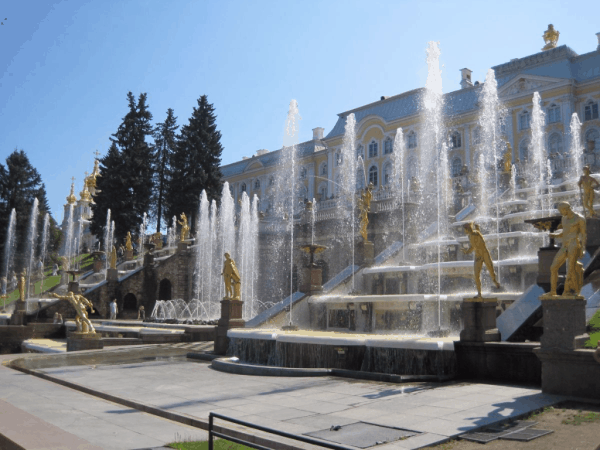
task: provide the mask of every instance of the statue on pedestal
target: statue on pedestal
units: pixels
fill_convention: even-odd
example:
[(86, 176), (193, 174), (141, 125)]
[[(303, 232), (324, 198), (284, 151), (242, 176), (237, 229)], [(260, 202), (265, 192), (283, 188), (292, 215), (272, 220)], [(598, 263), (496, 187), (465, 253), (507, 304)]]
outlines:
[(364, 190), (359, 201), (360, 217), (361, 220), (360, 225), (360, 233), (363, 238), (365, 242), (368, 242), (367, 226), (369, 222), (368, 217), (368, 213), (370, 210), (370, 206), (373, 196), (372, 192), (373, 188), (373, 184), (369, 183), (368, 187)]
[(181, 231), (180, 238), (180, 242), (184, 242), (187, 238), (189, 234), (190, 226), (189, 228), (187, 218), (184, 212), (180, 214), (181, 221), (178, 221), (178, 224), (182, 226)]
[(131, 233), (128, 231), (126, 236), (125, 245), (126, 250), (132, 251), (133, 250)]
[(566, 261), (567, 265), (567, 272), (563, 296), (573, 295), (578, 296), (583, 285), (583, 277), (584, 271), (582, 263), (577, 260), (584, 255), (587, 237), (586, 226), (586, 221), (583, 216), (573, 211), (569, 203), (565, 202), (559, 202), (557, 207), (562, 216), (561, 224), (558, 228), (563, 230), (554, 233), (550, 233), (551, 238), (562, 238), (563, 244), (554, 258), (550, 269), (551, 275), (551, 290), (541, 298), (549, 298), (557, 296), (556, 292), (558, 280), (558, 270)]
[(116, 269), (117, 257), (117, 252), (115, 247), (113, 244), (110, 256), (110, 269)]
[(25, 301), (26, 291), (26, 272), (27, 271), (23, 270), (19, 278), (18, 284), (19, 296), (19, 300), (23, 302)]
[(578, 181), (578, 185), (580, 189), (582, 198), (582, 204), (584, 211), (584, 215), (587, 208), (589, 217), (595, 217), (596, 215), (593, 208), (593, 203), (595, 198), (595, 194), (594, 189), (600, 187), (600, 184), (597, 180), (590, 176), (590, 167), (586, 165), (583, 169), (583, 174)]
[(95, 329), (92, 324), (87, 315), (88, 306), (93, 314), (95, 311), (91, 302), (80, 294), (74, 294), (71, 290), (65, 295), (59, 295), (55, 293), (51, 293), (54, 297), (63, 300), (67, 300), (75, 308), (77, 315), (75, 320), (77, 327), (77, 332), (84, 334), (95, 334)]
[(239, 272), (233, 259), (230, 257), (229, 253), (224, 253), (225, 259), (222, 274), (220, 274), (224, 277), (225, 289), (225, 299), (236, 300), (240, 300), (241, 282), (241, 278)]
[(500, 285), (497, 281), (490, 253), (485, 243), (483, 236), (479, 230), (479, 227), (471, 223), (465, 223), (464, 228), (465, 232), (468, 236), (470, 245), (468, 249), (464, 249), (462, 250), (464, 254), (469, 254), (473, 251), (475, 255), (474, 266), (474, 278), (478, 293), (478, 297), (482, 297), (481, 286), (481, 274), (482, 266), (485, 265), (496, 287), (500, 289)]
[(553, 24), (549, 24), (548, 29), (544, 32), (543, 37), (544, 41), (546, 45), (542, 49), (542, 51), (546, 51), (551, 49), (556, 48), (560, 33), (554, 28)]

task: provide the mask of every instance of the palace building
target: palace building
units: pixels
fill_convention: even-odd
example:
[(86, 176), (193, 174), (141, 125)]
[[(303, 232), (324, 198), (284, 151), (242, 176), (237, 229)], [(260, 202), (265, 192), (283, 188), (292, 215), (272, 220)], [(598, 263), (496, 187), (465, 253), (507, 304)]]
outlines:
[[(539, 53), (509, 61), (493, 67), (498, 85), (498, 97), (508, 112), (502, 130), (503, 138), (512, 145), (512, 161), (519, 175), (524, 169), (524, 164), (530, 157), (532, 101), (533, 93), (537, 91), (541, 96), (546, 119), (545, 141), (555, 183), (560, 182), (573, 163), (569, 150), (571, 144), (569, 128), (572, 114), (577, 113), (582, 124), (581, 136), (585, 163), (592, 167), (592, 172), (600, 172), (600, 33), (597, 33), (598, 47), (591, 52), (579, 55), (566, 45), (555, 46), (558, 36)], [(341, 151), (346, 117), (353, 112), (356, 120), (357, 153), (364, 159), (364, 171), (358, 179), (373, 183), (375, 193), (374, 200), (383, 199), (392, 177), (393, 164), (392, 159), (394, 138), (398, 128), (403, 130), (407, 152), (405, 179), (409, 179), (419, 171), (420, 136), (423, 119), (420, 108), (424, 87), (376, 101), (339, 114), (336, 125), (325, 135), (323, 128), (313, 128), (313, 139), (297, 145), (300, 185), (298, 192), (299, 201), (317, 199), (319, 211), (328, 208), (327, 202), (337, 196), (336, 181), (340, 178)], [(444, 113), (449, 145), (448, 159), (454, 186), (473, 169), (479, 153), (480, 129), (478, 124), (480, 112), (479, 101), (483, 83), (472, 82), (472, 70), (461, 68), (460, 89), (444, 95)], [(251, 197), (255, 194), (261, 199), (261, 211), (269, 208), (269, 197), (281, 151), (258, 150), (254, 156), (221, 167), (223, 176), (229, 184), (236, 203), (244, 191)], [(356, 188), (362, 188), (365, 182), (359, 182)]]

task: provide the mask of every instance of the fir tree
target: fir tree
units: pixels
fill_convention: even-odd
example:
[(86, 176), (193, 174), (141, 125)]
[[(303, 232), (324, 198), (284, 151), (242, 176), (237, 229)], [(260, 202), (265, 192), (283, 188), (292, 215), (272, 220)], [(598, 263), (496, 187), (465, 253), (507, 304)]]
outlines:
[(160, 231), (161, 227), (161, 219), (165, 216), (165, 221), (168, 225), (170, 218), (164, 214), (166, 210), (164, 205), (167, 186), (169, 179), (169, 163), (176, 146), (176, 132), (179, 127), (176, 124), (176, 118), (174, 115), (173, 109), (169, 108), (167, 112), (167, 116), (164, 122), (157, 125), (154, 130), (155, 152), (154, 167), (155, 179), (152, 205), (153, 207), (153, 215), (156, 219), (156, 231)]
[[(24, 151), (16, 150), (6, 158), (6, 166), (0, 164), (0, 255), (4, 255), (4, 249), (10, 213), (14, 207), (17, 219), (15, 263), (16, 272), (24, 267), (24, 258), (27, 253), (26, 248), (28, 227), (34, 198), (38, 199), (39, 205), (38, 234), (42, 232), (43, 218), (49, 210), (44, 184), (38, 171), (33, 167)], [(51, 249), (57, 247), (56, 239), (60, 240), (60, 235), (55, 229), (50, 232), (54, 237), (50, 244)], [(56, 226), (53, 219), (50, 224)]]
[(183, 126), (177, 143), (176, 150), (173, 154), (170, 162), (171, 170), (171, 175), (166, 197), (167, 209), (166, 218), (185, 212), (190, 221), (190, 228), (194, 230), (196, 216), (199, 204), (199, 197), (202, 190), (206, 190), (209, 199), (219, 199), (222, 185), (220, 167), (222, 148), (220, 142), (221, 134), (216, 127), (216, 118), (213, 105), (208, 102), (205, 94), (198, 99), (198, 106), (194, 108), (188, 124)]
[(148, 96), (144, 93), (140, 94), (137, 104), (133, 95), (130, 91), (127, 95), (129, 109), (117, 131), (111, 138), (112, 144), (107, 156), (101, 160), (101, 176), (98, 180), (97, 188), (102, 191), (94, 199), (96, 203), (93, 207), (94, 214), (90, 230), (99, 238), (103, 237), (107, 209), (111, 208), (111, 216), (115, 222), (115, 235), (120, 242), (129, 230), (134, 235), (143, 219), (143, 214), (149, 211), (152, 193), (153, 179), (153, 148), (145, 139), (152, 134), (151, 120), (153, 115), (149, 112), (146, 102)]

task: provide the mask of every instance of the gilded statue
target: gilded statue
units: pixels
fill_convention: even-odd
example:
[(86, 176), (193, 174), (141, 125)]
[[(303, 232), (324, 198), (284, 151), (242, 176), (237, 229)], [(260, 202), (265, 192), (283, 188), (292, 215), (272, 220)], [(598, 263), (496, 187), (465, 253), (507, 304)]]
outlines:
[(465, 232), (468, 236), (470, 245), (468, 249), (464, 249), (462, 250), (465, 255), (474, 252), (475, 257), (474, 262), (474, 278), (478, 294), (477, 297), (482, 297), (481, 286), (481, 271), (484, 264), (489, 272), (493, 282), (498, 289), (501, 285), (497, 281), (490, 253), (486, 245), (482, 234), (480, 231), (478, 226), (471, 223), (465, 223), (464, 228)]
[(580, 178), (578, 182), (579, 187), (582, 192), (582, 200), (584, 211), (587, 209), (589, 217), (596, 217), (593, 206), (595, 195), (594, 188), (600, 187), (600, 183), (590, 175), (590, 167), (586, 165), (583, 169), (583, 174)]
[(116, 269), (117, 257), (117, 252), (115, 247), (113, 244), (110, 256), (110, 269)]
[(85, 184), (90, 190), (90, 191), (96, 188), (96, 180), (98, 176), (101, 176), (99, 168), (99, 160), (95, 159), (94, 167), (93, 171), (90, 175), (85, 178)]
[(77, 326), (77, 332), (87, 334), (95, 334), (95, 329), (88, 317), (87, 312), (88, 306), (93, 314), (95, 311), (91, 302), (80, 294), (74, 294), (71, 290), (65, 295), (61, 295), (54, 293), (50, 294), (57, 298), (62, 300), (66, 300), (73, 306), (77, 313), (75, 321)]
[(556, 292), (558, 280), (558, 272), (561, 266), (566, 262), (567, 266), (567, 271), (563, 296), (568, 295), (572, 295), (579, 296), (583, 283), (583, 277), (584, 271), (583, 264), (578, 261), (585, 253), (587, 236), (586, 227), (586, 220), (582, 215), (573, 211), (569, 203), (565, 202), (559, 202), (557, 208), (562, 216), (561, 223), (558, 228), (561, 230), (549, 235), (554, 238), (562, 238), (563, 244), (555, 256), (550, 269), (551, 275), (551, 291), (542, 297), (548, 298), (556, 296)]
[(130, 231), (129, 233), (128, 231), (126, 237), (125, 246), (126, 250), (131, 251), (133, 250), (132, 239)]
[(368, 214), (370, 210), (370, 206), (373, 196), (372, 192), (373, 188), (373, 184), (369, 183), (368, 187), (361, 193), (361, 197), (359, 201), (360, 217), (360, 233), (363, 238), (365, 242), (368, 242), (367, 226), (369, 222), (368, 218)]
[(223, 270), (221, 275), (224, 277), (225, 289), (225, 299), (240, 300), (241, 282), (241, 278), (239, 272), (235, 263), (233, 259), (231, 258), (229, 253), (224, 253), (225, 260)]
[(24, 269), (20, 275), (18, 283), (19, 296), (19, 300), (23, 302), (25, 301), (26, 291), (26, 272)]
[(180, 214), (181, 221), (178, 221), (178, 224), (182, 226), (181, 227), (180, 242), (184, 242), (187, 237), (188, 237), (190, 228), (189, 229), (187, 218), (184, 212)]
[(162, 235), (160, 231), (158, 231), (152, 235), (150, 239), (150, 242), (154, 244), (156, 248), (157, 249), (161, 249), (163, 244), (162, 237)]
[(507, 140), (506, 142), (506, 150), (503, 156), (503, 168), (505, 173), (511, 173), (512, 169), (512, 149), (511, 145)]
[(560, 33), (559, 31), (555, 30), (553, 24), (549, 24), (548, 29), (544, 32), (543, 37), (544, 41), (546, 45), (542, 49), (542, 51), (546, 51), (551, 49), (556, 48)]

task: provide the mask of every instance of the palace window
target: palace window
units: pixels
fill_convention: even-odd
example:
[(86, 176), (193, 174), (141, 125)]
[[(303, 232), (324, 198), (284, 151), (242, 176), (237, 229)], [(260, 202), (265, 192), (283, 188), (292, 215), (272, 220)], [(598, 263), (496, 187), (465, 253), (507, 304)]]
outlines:
[(555, 133), (550, 136), (549, 141), (549, 154), (552, 155), (558, 153), (562, 153), (563, 149), (563, 144), (561, 135), (559, 133)]
[(556, 105), (557, 104), (553, 104), (548, 108), (546, 118), (547, 116), (547, 123), (555, 123), (560, 122), (561, 118), (561, 111), (560, 106)]
[(378, 143), (374, 141), (372, 141), (369, 145), (368, 150), (369, 154), (369, 158), (377, 157), (378, 155)]
[(335, 165), (337, 166), (341, 166), (343, 163), (343, 156), (341, 150), (337, 150), (335, 154)]
[(357, 158), (360, 157), (364, 159), (364, 147), (361, 145), (360, 144), (357, 148)]
[(459, 148), (462, 146), (461, 137), (460, 133), (457, 131), (456, 131), (451, 134), (451, 148), (454, 149)]
[(302, 180), (306, 179), (307, 175), (307, 169), (304, 167), (302, 167), (300, 171), (300, 177)]
[(372, 183), (374, 187), (377, 187), (378, 183), (378, 170), (376, 166), (372, 166), (369, 170), (369, 183)]
[(323, 163), (321, 167), (321, 175), (326, 176), (328, 175), (328, 168), (327, 163)]
[(519, 117), (519, 124), (520, 130), (530, 129), (530, 123), (531, 119), (530, 115), (528, 111), (524, 111)]
[(384, 154), (391, 154), (393, 151), (393, 142), (391, 138), (387, 138), (384, 142)]
[(452, 164), (452, 177), (456, 177), (460, 175), (462, 167), (462, 160), (458, 157), (453, 159)]
[(254, 190), (259, 190), (260, 188), (260, 180), (258, 179), (256, 179), (254, 183)]
[(326, 200), (327, 196), (327, 184), (323, 183), (320, 187), (319, 189), (320, 199), (321, 201)]
[(247, 188), (246, 183), (242, 183), (241, 185), (240, 192), (246, 192), (247, 190)]
[(269, 179), (269, 186), (273, 186), (275, 182), (274, 178), (272, 175)]
[(600, 138), (600, 133), (595, 129), (591, 129), (586, 132), (585, 136), (585, 140), (586, 150), (589, 151), (593, 151), (597, 150), (596, 145), (596, 141), (597, 143)]
[(407, 178), (410, 179), (413, 177), (418, 177), (419, 173), (419, 169), (418, 162), (417, 158), (415, 156), (411, 156), (408, 160), (407, 167)]
[(385, 185), (389, 185), (392, 183), (393, 175), (393, 168), (392, 164), (389, 162), (384, 166), (383, 175), (383, 184)]
[(519, 146), (519, 156), (520, 162), (527, 162), (529, 159), (529, 144), (530, 144), (528, 139), (522, 141)]
[(598, 119), (599, 115), (598, 110), (598, 103), (596, 102), (591, 101), (585, 105), (584, 112), (584, 120), (587, 121), (591, 120)]
[(360, 167), (357, 169), (356, 176), (356, 190), (364, 189), (365, 185), (365, 181), (364, 168)]
[(408, 135), (408, 148), (411, 149), (416, 148), (418, 144), (417, 143), (417, 134), (413, 131), (411, 131)]

